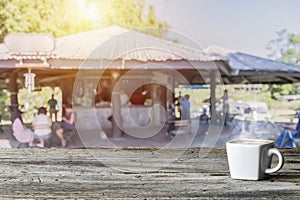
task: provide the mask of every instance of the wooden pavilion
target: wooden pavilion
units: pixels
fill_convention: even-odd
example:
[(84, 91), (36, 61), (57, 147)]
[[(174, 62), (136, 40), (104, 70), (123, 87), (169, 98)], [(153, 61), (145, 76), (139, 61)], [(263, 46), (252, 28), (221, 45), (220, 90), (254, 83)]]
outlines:
[[(6, 48), (5, 44), (0, 44), (0, 61), (1, 79), (5, 81), (9, 82), (8, 87), (11, 92), (11, 103), (13, 107), (18, 107), (17, 95), (18, 89), (17, 79), (23, 79), (23, 75), (30, 69), (31, 72), (36, 74), (35, 80), (35, 84), (41, 86), (58, 86), (62, 89), (63, 95), (63, 103), (72, 103), (78, 107), (91, 108), (95, 106), (94, 96), (102, 90), (104, 84), (108, 85), (111, 92), (117, 83), (119, 83), (119, 87), (126, 88), (126, 92), (132, 94), (144, 89), (148, 90), (147, 98), (152, 100), (153, 104), (159, 104), (166, 108), (172, 99), (174, 94), (172, 94), (175, 84), (188, 84), (203, 83), (211, 70), (216, 71), (221, 70), (216, 65), (217, 61), (223, 62), (216, 57), (208, 55), (202, 50), (192, 48), (147, 35), (135, 31), (131, 31), (116, 26), (112, 26), (99, 30), (81, 33), (56, 39), (54, 50), (46, 53), (21, 51), (13, 52)], [(222, 71), (226, 71), (226, 66), (222, 65)], [(199, 75), (199, 69), (201, 69), (201, 74)], [(71, 98), (73, 102), (69, 102)]]
[[(207, 52), (202, 49), (198, 49), (179, 44), (116, 26), (111, 26), (103, 29), (80, 33), (55, 39), (55, 46), (52, 51), (44, 52), (30, 52), (22, 51), (14, 52), (9, 50), (6, 44), (0, 44), (0, 80), (5, 82), (11, 93), (11, 104), (16, 109), (18, 105), (17, 95), (18, 91), (17, 79), (24, 80), (23, 75), (29, 71), (36, 74), (35, 84), (39, 86), (57, 86), (62, 89), (63, 97), (63, 104), (71, 103), (79, 109), (83, 109), (82, 113), (84, 117), (95, 115), (95, 95), (101, 92), (104, 87), (109, 87), (112, 93), (126, 88), (126, 93), (130, 95), (147, 89), (147, 98), (151, 99), (152, 105), (159, 105), (166, 110), (174, 98), (174, 87), (181, 84), (187, 85), (200, 84), (206, 84), (210, 85), (212, 104), (213, 106), (215, 101), (215, 91), (217, 84), (262, 83), (291, 83), (300, 81), (300, 71), (298, 67), (241, 53), (222, 54), (214, 52)], [(78, 126), (85, 128), (97, 125), (97, 116), (94, 120), (90, 120)], [(163, 114), (161, 109), (154, 111), (157, 121), (154, 123), (159, 124), (164, 120), (159, 117)], [(214, 120), (215, 107), (211, 106)], [(115, 105), (120, 104), (115, 101)]]

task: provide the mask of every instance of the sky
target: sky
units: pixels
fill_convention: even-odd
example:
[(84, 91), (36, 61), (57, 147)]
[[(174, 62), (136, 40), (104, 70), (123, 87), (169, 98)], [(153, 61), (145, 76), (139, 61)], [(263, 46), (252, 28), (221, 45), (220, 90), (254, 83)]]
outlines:
[(266, 47), (270, 40), (278, 38), (276, 32), (286, 29), (291, 33), (300, 34), (300, 0), (148, 0), (154, 7), (155, 12), (158, 19), (167, 23), (171, 28), (172, 32), (176, 32), (180, 42), (185, 43), (187, 41), (182, 41), (179, 35), (183, 35), (189, 40), (201, 47), (205, 48), (213, 45), (220, 46), (226, 49), (242, 52), (266, 58), (269, 52)]

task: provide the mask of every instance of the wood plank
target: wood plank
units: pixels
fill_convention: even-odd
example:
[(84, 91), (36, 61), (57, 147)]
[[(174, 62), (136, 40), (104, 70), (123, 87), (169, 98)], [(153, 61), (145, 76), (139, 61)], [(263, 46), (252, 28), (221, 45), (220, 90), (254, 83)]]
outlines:
[(40, 199), (92, 199), (115, 198), (190, 198), (205, 199), (209, 198), (222, 199), (240, 199), (277, 198), (294, 199), (300, 197), (300, 170), (299, 166), (300, 160), (300, 153), (299, 149), (282, 150), (285, 158), (285, 164), (282, 170), (277, 173), (271, 174), (268, 179), (260, 181), (245, 181), (230, 179), (225, 149), (164, 149), (132, 148), (128, 149), (114, 148), (80, 149), (60, 149), (56, 148), (42, 149), (33, 148), (31, 149), (1, 149), (0, 154), (1, 169), (0, 180), (0, 199), (14, 198), (23, 199), (29, 198)]

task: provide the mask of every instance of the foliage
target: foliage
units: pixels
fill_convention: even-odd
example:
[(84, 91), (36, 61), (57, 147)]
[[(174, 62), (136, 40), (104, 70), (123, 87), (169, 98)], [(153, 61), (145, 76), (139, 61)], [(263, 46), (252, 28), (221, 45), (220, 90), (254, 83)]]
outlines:
[(283, 30), (276, 32), (278, 38), (270, 40), (270, 42), (268, 43), (266, 48), (270, 51), (268, 57), (275, 60), (281, 61), (292, 64), (299, 65), (300, 55), (300, 35), (293, 34), (289, 33), (286, 29), (283, 29)]
[[(160, 22), (157, 19), (152, 6), (146, 6), (144, 0), (103, 0), (99, 1), (95, 0), (83, 0), (79, 1), (69, 0), (41, 0), (37, 1), (33, 0), (0, 0), (0, 42), (3, 42), (4, 38), (8, 33), (15, 32), (38, 32), (49, 33), (56, 37), (58, 37), (75, 33), (99, 28), (102, 26), (106, 26), (115, 24), (130, 29), (152, 27), (165, 29), (167, 27), (166, 23)], [(153, 35), (162, 37), (163, 31), (151, 30), (147, 29), (147, 31), (143, 31)]]
[[(25, 112), (23, 118), (24, 122), (32, 122), (33, 117), (36, 112), (37, 114), (37, 109), (42, 106), (48, 108), (48, 104), (47, 103), (53, 93), (60, 106), (61, 107), (62, 98), (62, 94), (61, 90), (57, 87), (53, 88), (49, 87), (43, 87), (40, 91), (36, 91), (29, 93), (27, 89), (20, 89), (18, 94), (19, 108), (21, 110)], [(2, 114), (2, 119), (5, 121), (9, 121), (11, 117), (10, 110), (9, 111), (10, 99), (10, 93), (6, 90), (2, 90), (0, 93), (0, 110)], [(61, 112), (61, 108), (60, 109), (58, 116)]]
[(268, 57), (274, 60), (278, 60), (278, 59), (282, 58), (283, 54), (287, 51), (289, 43), (289, 34), (287, 30), (286, 29), (282, 29), (284, 30), (278, 31), (276, 33), (277, 38), (270, 40), (266, 47), (266, 49), (270, 51), (268, 55)]
[[(271, 121), (284, 122), (289, 122), (295, 113), (295, 109), (299, 107), (299, 100), (291, 101), (286, 101), (276, 100), (271, 98), (271, 94), (269, 90), (269, 85), (263, 84), (261, 90), (245, 89), (248, 88), (245, 84), (243, 90), (243, 85), (227, 85), (225, 89), (228, 89), (229, 100), (231, 103), (238, 102), (246, 102), (250, 101), (259, 102), (265, 102), (267, 105), (270, 113), (272, 117)], [(183, 96), (185, 94), (190, 94), (191, 109), (191, 113), (197, 109), (201, 108), (205, 104), (209, 105), (204, 101), (209, 98), (209, 93), (210, 93), (209, 89), (196, 89), (176, 88), (175, 92), (175, 96), (178, 96), (180, 90)], [(217, 86), (216, 97), (218, 100), (222, 95), (222, 91), (224, 90), (224, 86)], [(291, 84), (286, 84), (281, 86), (288, 90), (288, 88), (293, 87)], [(223, 109), (221, 104), (217, 104), (217, 110)], [(276, 96), (279, 98), (281, 96)], [(279, 95), (279, 93), (275, 94)]]
[(10, 95), (9, 97), (9, 92), (6, 90), (0, 90), (0, 110), (2, 119), (10, 119), (9, 107), (8, 109), (7, 105), (11, 104), (9, 102)]
[(138, 31), (153, 35), (158, 37), (162, 37), (164, 33), (166, 28), (168, 27), (166, 23), (158, 21), (155, 14), (153, 7), (151, 5), (147, 7), (144, 0), (113, 0), (109, 1), (103, 0), (99, 2), (101, 9), (102, 13), (100, 17), (101, 21), (104, 26), (114, 24), (125, 28), (132, 29), (137, 29)]
[(44, 0), (37, 1), (31, 0), (13, 0), (9, 1), (5, 0), (0, 0), (0, 21), (1, 25), (0, 32), (1, 38), (1, 42), (7, 33), (16, 32), (37, 32), (50, 33), (55, 36), (60, 36), (77, 32), (91, 29), (93, 24), (89, 20), (85, 15), (80, 15), (79, 9), (74, 3), (74, 1), (68, 0), (60, 1), (62, 0), (50, 0), (52, 1)]
[[(276, 32), (277, 38), (273, 39), (268, 43), (266, 48), (270, 51), (268, 57), (274, 60), (280, 61), (291, 64), (298, 65), (300, 64), (299, 62), (300, 58), (300, 35), (293, 34), (289, 33), (286, 29), (283, 29), (283, 30)], [(296, 84), (292, 84), (294, 85), (289, 84), (283, 85), (272, 84), (270, 85), (269, 86), (269, 90), (271, 94), (271, 97), (276, 100), (277, 99), (282, 95), (293, 94), (297, 94), (298, 90), (298, 85)]]
[(36, 91), (29, 93), (27, 89), (23, 89), (19, 90), (18, 98), (19, 100), (19, 106), (21, 110), (25, 111), (24, 116), (24, 121), (31, 122), (35, 113), (37, 113), (37, 109), (42, 106), (48, 108), (48, 104), (47, 103), (53, 93), (55, 98), (59, 103), (61, 106), (62, 98), (61, 91), (59, 88), (43, 87), (40, 91)]
[(300, 62), (300, 35), (293, 34), (289, 34), (289, 42), (287, 50), (285, 51), (280, 59), (282, 61), (293, 64), (298, 65), (300, 65), (299, 60)]

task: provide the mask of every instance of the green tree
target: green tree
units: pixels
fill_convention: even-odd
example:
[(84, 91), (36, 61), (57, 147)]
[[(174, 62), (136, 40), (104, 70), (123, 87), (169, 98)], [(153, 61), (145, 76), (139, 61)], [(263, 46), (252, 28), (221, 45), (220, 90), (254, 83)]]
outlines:
[[(102, 26), (106, 26), (115, 24), (128, 29), (153, 27), (165, 29), (167, 27), (166, 23), (159, 22), (152, 6), (146, 4), (144, 0), (88, 0), (82, 1), (82, 5), (80, 5), (73, 0), (38, 0), (0, 0), (0, 42), (3, 42), (4, 37), (9, 33), (14, 32), (38, 32), (49, 33), (57, 37), (99, 28)], [(162, 37), (164, 31), (152, 30), (147, 29), (145, 32), (157, 36)], [(94, 14), (93, 18), (90, 14)]]
[(281, 61), (291, 64), (299, 65), (300, 57), (300, 35), (293, 34), (289, 33), (286, 29), (283, 29), (283, 30), (276, 32), (277, 36), (277, 38), (270, 40), (266, 47), (269, 51), (268, 57), (274, 60)]
[(288, 40), (288, 44), (286, 50), (285, 52), (284, 50), (282, 57), (279, 59), (282, 61), (293, 64), (298, 65), (300, 65), (300, 35), (293, 34), (289, 34)]
[(162, 37), (168, 27), (166, 23), (159, 21), (156, 16), (153, 6), (146, 4), (144, 0), (112, 0), (108, 1), (106, 0), (102, 0), (99, 4), (102, 12), (100, 17), (101, 19), (102, 25), (106, 26), (114, 24), (128, 29), (136, 29), (141, 32), (159, 37)]
[[(283, 30), (276, 32), (277, 36), (277, 38), (273, 39), (268, 43), (266, 48), (270, 51), (268, 57), (274, 60), (281, 61), (287, 63), (296, 65), (300, 65), (299, 60), (300, 62), (300, 35), (293, 34), (289, 33), (286, 29), (283, 29)], [(295, 94), (298, 92), (298, 85), (296, 84), (291, 85), (291, 84), (282, 85), (274, 84), (270, 84), (269, 86), (269, 90), (271, 93), (271, 97), (274, 99), (278, 99), (278, 95)]]
[(284, 30), (278, 31), (276, 33), (277, 37), (276, 38), (269, 41), (266, 47), (267, 51), (268, 49), (269, 51), (268, 57), (274, 60), (277, 60), (281, 58), (286, 50), (289, 42), (289, 34), (287, 30), (286, 29), (282, 29)]
[(49, 33), (57, 37), (69, 34), (92, 29), (93, 22), (88, 19), (85, 15), (80, 15), (80, 11), (78, 6), (71, 0), (63, 0), (65, 1), (57, 0), (41, 0), (37, 1), (33, 0), (0, 0), (0, 40), (2, 43), (4, 38), (8, 33), (15, 32), (38, 32)]
[(0, 110), (2, 121), (3, 119), (5, 120), (10, 119), (9, 107), (6, 106), (9, 105), (9, 94), (7, 90), (0, 90)]

